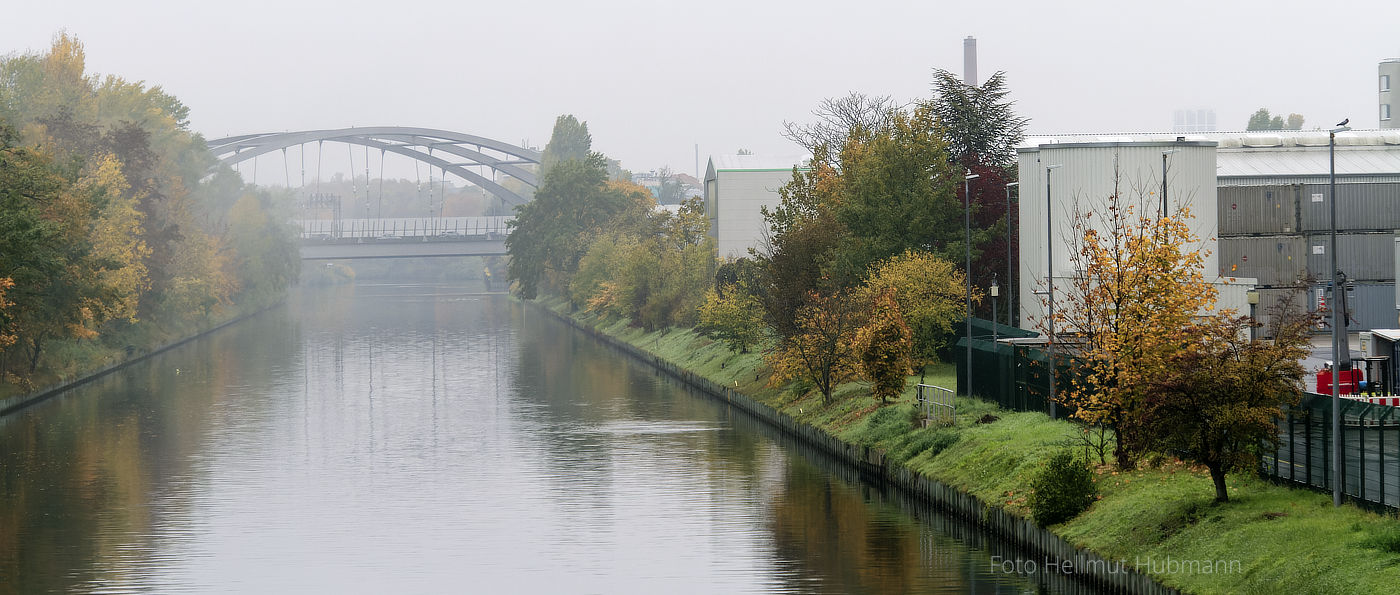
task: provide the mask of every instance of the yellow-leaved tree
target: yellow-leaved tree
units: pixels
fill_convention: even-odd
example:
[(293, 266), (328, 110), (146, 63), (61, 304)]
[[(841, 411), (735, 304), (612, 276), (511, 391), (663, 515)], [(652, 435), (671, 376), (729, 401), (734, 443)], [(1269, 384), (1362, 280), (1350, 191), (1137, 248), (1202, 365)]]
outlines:
[[(871, 266), (861, 297), (866, 303), (874, 303), (880, 294), (889, 291), (906, 323), (912, 338), (911, 364), (919, 368), (921, 382), (927, 365), (939, 361), (939, 352), (947, 347), (956, 332), (955, 325), (964, 319), (965, 276), (963, 272), (952, 263), (927, 252), (911, 249)], [(980, 290), (974, 288), (973, 303), (980, 303)]]
[(1072, 222), (1070, 262), (1076, 273), (1067, 290), (1056, 287), (1055, 343), (1067, 345), (1075, 358), (1068, 389), (1056, 395), (1061, 403), (1076, 409), (1074, 415), (1092, 426), (1109, 427), (1116, 435), (1113, 455), (1121, 468), (1133, 468), (1137, 457), (1149, 446), (1143, 404), (1153, 382), (1167, 373), (1174, 356), (1190, 342), (1192, 319), (1215, 304), (1216, 292), (1203, 275), (1203, 250), (1187, 224), (1192, 217), (1187, 206), (1160, 217), (1146, 196), (1129, 197), (1120, 192), (1115, 178), (1115, 191), (1096, 206), (1075, 206)]
[(910, 372), (910, 357), (912, 346), (912, 334), (895, 299), (895, 289), (885, 288), (874, 296), (869, 322), (858, 331), (856, 341), (862, 375), (870, 382), (872, 395), (885, 404), (891, 398), (898, 398), (903, 391)]
[(796, 333), (782, 342), (764, 357), (773, 370), (770, 385), (781, 386), (791, 381), (800, 379), (809, 382), (821, 392), (824, 404), (830, 404), (835, 387), (852, 378), (857, 371), (858, 361), (854, 347), (855, 334), (864, 322), (864, 308), (846, 291), (824, 294), (814, 291), (808, 295), (807, 304), (799, 309), (795, 318)]
[(90, 240), (92, 244), (92, 256), (104, 265), (98, 275), (100, 281), (107, 291), (107, 298), (100, 306), (102, 319), (126, 319), (132, 322), (136, 321), (140, 297), (148, 285), (145, 261), (150, 252), (142, 238), (142, 214), (137, 208), (136, 198), (131, 195), (119, 162), (109, 153), (99, 158), (76, 184), (79, 191), (102, 197), (101, 203), (90, 225)]

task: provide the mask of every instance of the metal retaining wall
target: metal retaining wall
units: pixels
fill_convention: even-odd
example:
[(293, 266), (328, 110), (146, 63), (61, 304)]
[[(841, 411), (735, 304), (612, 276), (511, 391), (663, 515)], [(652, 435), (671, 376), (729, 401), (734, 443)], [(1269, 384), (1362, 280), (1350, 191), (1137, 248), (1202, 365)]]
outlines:
[(880, 479), (927, 500), (943, 510), (1015, 544), (1021, 553), (1030, 553), (1049, 561), (1070, 562), (1075, 570), (1070, 581), (1081, 588), (1152, 595), (1176, 594), (1180, 592), (1162, 585), (1136, 570), (1128, 562), (1107, 560), (1092, 552), (1075, 546), (1029, 520), (988, 505), (977, 497), (917, 473), (905, 467), (888, 463), (882, 450), (850, 444), (820, 429), (798, 421), (729, 387), (725, 387), (655, 355), (540, 305), (541, 310), (637, 359), (648, 363), (663, 372), (751, 415), (860, 471), (863, 475)]

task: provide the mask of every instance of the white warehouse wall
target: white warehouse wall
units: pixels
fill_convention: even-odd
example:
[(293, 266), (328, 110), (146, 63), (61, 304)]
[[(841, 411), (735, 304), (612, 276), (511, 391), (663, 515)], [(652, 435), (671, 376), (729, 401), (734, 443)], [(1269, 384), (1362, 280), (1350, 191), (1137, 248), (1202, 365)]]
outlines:
[(723, 258), (736, 258), (746, 256), (750, 247), (763, 251), (763, 236), (766, 226), (761, 211), (762, 207), (775, 208), (780, 202), (778, 189), (790, 182), (797, 159), (764, 157), (748, 155), (730, 156), (711, 157), (704, 181), (706, 214), (711, 226), (710, 233), (716, 240), (718, 255)]
[[(1167, 156), (1167, 196), (1171, 211), (1181, 204), (1189, 207), (1194, 218), (1189, 226), (1202, 243), (1205, 278), (1215, 279), (1219, 270), (1216, 246), (1217, 224), (1216, 145), (1214, 141), (1106, 141), (1100, 142), (1051, 143), (1019, 149), (1019, 254), (1018, 289), (1021, 327), (1038, 331), (1045, 314), (1042, 302), (1047, 268), (1047, 249), (1052, 249), (1056, 293), (1068, 290), (1074, 272), (1071, 267), (1069, 238), (1074, 208), (1097, 209), (1114, 190), (1116, 171), (1119, 194), (1136, 203), (1140, 199), (1154, 214), (1160, 204), (1163, 151), (1176, 150)], [(1049, 245), (1047, 241), (1046, 165), (1062, 165), (1050, 172), (1051, 192)], [(1220, 307), (1248, 306), (1234, 303), (1233, 292), (1222, 292)]]

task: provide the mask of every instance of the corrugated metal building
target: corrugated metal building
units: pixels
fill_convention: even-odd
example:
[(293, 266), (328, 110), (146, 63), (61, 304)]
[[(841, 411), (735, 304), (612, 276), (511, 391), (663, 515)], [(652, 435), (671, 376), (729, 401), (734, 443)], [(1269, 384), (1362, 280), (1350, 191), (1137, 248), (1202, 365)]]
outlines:
[[(1212, 178), (1214, 190), (1207, 196), (1203, 191), (1193, 212), (1198, 218), (1195, 231), (1202, 238), (1219, 238), (1213, 249), (1221, 275), (1258, 279), (1261, 312), (1293, 287), (1306, 287), (1307, 298), (1296, 303), (1315, 305), (1319, 287), (1315, 279), (1328, 277), (1328, 232), (1331, 224), (1328, 135), (1325, 131), (1269, 132), (1258, 133), (1139, 134), (1126, 136), (1072, 135), (1030, 137), (1021, 149), (1021, 279), (1023, 320), (1030, 326), (1040, 310), (1039, 298), (1028, 290), (1043, 291), (1045, 262), (1045, 165), (1066, 162), (1064, 168), (1051, 173), (1055, 205), (1071, 205), (1072, 193), (1084, 186), (1077, 180), (1089, 175), (1100, 182), (1084, 196), (1103, 193), (1102, 184), (1111, 184), (1112, 172), (1104, 169), (1101, 158), (1094, 170), (1071, 171), (1069, 151), (1137, 146), (1150, 153), (1131, 157), (1131, 168), (1118, 170), (1139, 187), (1160, 187), (1160, 155), (1174, 145), (1210, 144), (1211, 176), (1194, 169), (1189, 154), (1169, 154), (1169, 159), (1180, 157), (1183, 175)], [(1396, 327), (1400, 320), (1400, 291), (1395, 288), (1400, 252), (1400, 130), (1339, 132), (1335, 149), (1338, 245), (1338, 266), (1353, 284), (1350, 294), (1354, 330)], [(1177, 184), (1174, 166), (1168, 169), (1168, 198)], [(1067, 261), (1056, 254), (1057, 278)], [(1054, 236), (1063, 237), (1065, 228), (1057, 221)], [(1055, 246), (1056, 252), (1066, 252), (1063, 240)]]
[[(1309, 297), (1294, 306), (1315, 308), (1325, 294), (1330, 265), (1331, 198), (1328, 137), (1325, 131), (1242, 133), (1218, 136), (1220, 246), (1222, 272), (1234, 271), (1259, 277), (1262, 310), (1275, 294), (1287, 294), (1289, 285), (1307, 285)], [(1400, 228), (1400, 131), (1349, 131), (1338, 134), (1335, 151), (1336, 191), (1337, 267), (1347, 278), (1352, 331), (1396, 326), (1400, 304), (1396, 291), (1396, 230)]]
[[(1139, 140), (1116, 137), (1076, 137), (1067, 139), (1054, 139), (1018, 149), (1019, 178), (1020, 258), (1018, 281), (1021, 319), (1025, 328), (1034, 328), (1045, 315), (1042, 299), (1052, 256), (1056, 292), (1066, 291), (1075, 275), (1071, 259), (1069, 238), (1074, 227), (1075, 212), (1103, 211), (1105, 200), (1116, 192), (1133, 204), (1137, 212), (1159, 213), (1164, 170), (1169, 213), (1181, 206), (1189, 207), (1194, 216), (1190, 228), (1205, 243), (1204, 268), (1208, 279), (1219, 269), (1214, 239), (1218, 228), (1216, 202), (1216, 142), (1198, 140)], [(1221, 280), (1219, 307), (1247, 309), (1243, 287), (1254, 283), (1244, 274), (1233, 274), (1237, 281)], [(1050, 201), (1046, 198), (1048, 176)]]
[(779, 202), (778, 190), (792, 179), (794, 167), (805, 172), (806, 158), (747, 155), (722, 155), (710, 157), (704, 181), (705, 210), (710, 224), (710, 235), (716, 238), (718, 256), (732, 258), (745, 256), (750, 248), (761, 248), (765, 226), (761, 211), (764, 206), (775, 208)]

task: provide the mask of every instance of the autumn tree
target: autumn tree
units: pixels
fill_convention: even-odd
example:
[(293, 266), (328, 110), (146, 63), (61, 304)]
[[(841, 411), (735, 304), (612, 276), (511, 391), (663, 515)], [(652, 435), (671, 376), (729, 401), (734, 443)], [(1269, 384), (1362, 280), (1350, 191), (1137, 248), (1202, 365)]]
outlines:
[(872, 396), (880, 399), (881, 403), (887, 403), (890, 398), (897, 398), (902, 394), (910, 372), (910, 355), (912, 347), (912, 335), (894, 297), (895, 289), (887, 287), (875, 295), (869, 320), (858, 332), (855, 340), (859, 357), (861, 373), (865, 379), (871, 383)]
[(1195, 338), (1185, 348), (1171, 355), (1161, 374), (1152, 379), (1143, 402), (1144, 417), (1151, 421), (1146, 430), (1158, 448), (1178, 453), (1208, 469), (1215, 488), (1215, 501), (1226, 502), (1229, 498), (1225, 479), (1227, 471), (1256, 469), (1260, 452), (1278, 441), (1278, 420), (1283, 407), (1298, 404), (1304, 371), (1299, 362), (1307, 355), (1309, 344), (1307, 321), (1297, 320), (1277, 327), (1274, 341), (1249, 340), (1250, 319), (1226, 314), (1215, 315), (1185, 329), (1188, 336)]
[(699, 322), (696, 328), (701, 332), (724, 341), (731, 350), (741, 353), (748, 353), (750, 347), (757, 344), (762, 338), (763, 327), (759, 303), (743, 284), (737, 283), (707, 290), (704, 301), (699, 310)]
[[(921, 382), (927, 365), (939, 361), (941, 353), (950, 345), (952, 337), (957, 334), (956, 325), (964, 319), (964, 274), (958, 267), (927, 252), (907, 250), (901, 254), (872, 265), (865, 285), (862, 289), (863, 299), (872, 303), (883, 293), (890, 293), (911, 333), (911, 363), (919, 368)], [(980, 299), (980, 292), (973, 299)]]
[(785, 339), (764, 357), (774, 371), (769, 381), (774, 385), (782, 385), (798, 379), (810, 382), (822, 395), (824, 404), (830, 404), (835, 388), (853, 377), (857, 371), (858, 360), (854, 347), (855, 333), (864, 324), (864, 308), (846, 291), (823, 294), (813, 290), (795, 316), (795, 334)]
[(1072, 219), (1070, 265), (1077, 273), (1068, 289), (1056, 290), (1056, 342), (1073, 337), (1076, 366), (1069, 388), (1058, 395), (1061, 402), (1074, 408), (1078, 418), (1090, 424), (1103, 424), (1114, 430), (1117, 438), (1114, 454), (1120, 467), (1133, 468), (1137, 456), (1150, 446), (1144, 407), (1152, 382), (1166, 372), (1174, 355), (1189, 341), (1193, 317), (1213, 306), (1216, 292), (1205, 279), (1199, 242), (1189, 229), (1190, 212), (1184, 207), (1166, 218), (1145, 215), (1153, 210), (1147, 197), (1130, 198), (1120, 192), (1115, 178), (1115, 191), (1098, 204), (1077, 206)]

